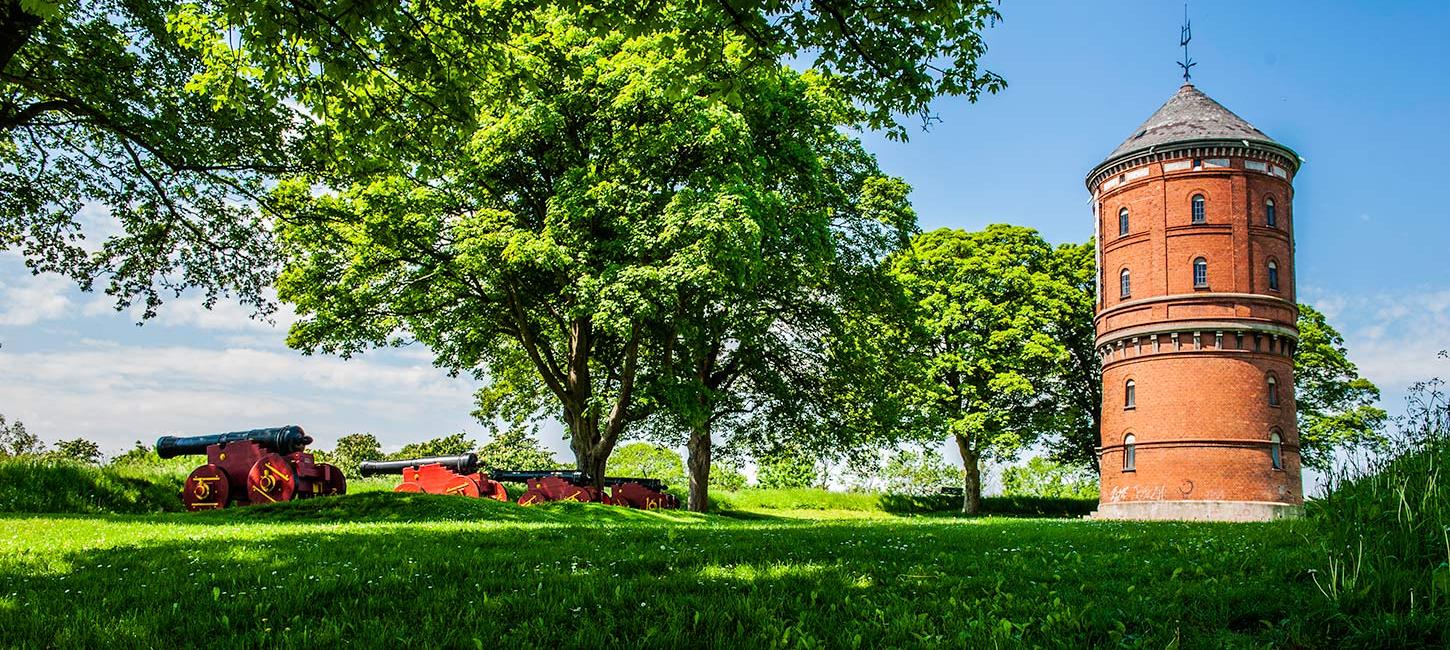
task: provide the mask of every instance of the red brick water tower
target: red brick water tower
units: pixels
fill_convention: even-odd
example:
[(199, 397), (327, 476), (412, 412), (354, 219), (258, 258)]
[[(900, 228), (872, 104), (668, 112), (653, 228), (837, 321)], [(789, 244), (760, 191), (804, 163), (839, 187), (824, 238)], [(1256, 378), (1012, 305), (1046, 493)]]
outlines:
[(1294, 402), (1292, 353), (1297, 340), (1294, 265), (1292, 180), (1300, 164), (1298, 156), (1187, 83), (1086, 177), (1096, 219), (1099, 296), (1095, 323), (1104, 384), (1100, 437), (1101, 495), (1098, 518), (1250, 521), (1297, 515), (1303, 503)]

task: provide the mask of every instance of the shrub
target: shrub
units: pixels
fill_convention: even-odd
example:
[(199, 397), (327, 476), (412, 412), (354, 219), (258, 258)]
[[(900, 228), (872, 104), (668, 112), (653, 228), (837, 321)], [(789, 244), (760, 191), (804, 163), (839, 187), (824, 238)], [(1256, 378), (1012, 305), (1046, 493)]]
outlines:
[(1099, 499), (1099, 483), (1091, 468), (1052, 461), (1039, 457), (1034, 457), (1024, 465), (1011, 466), (1004, 469), (1002, 474), (1003, 496), (1012, 497), (1038, 497), (1056, 499)]

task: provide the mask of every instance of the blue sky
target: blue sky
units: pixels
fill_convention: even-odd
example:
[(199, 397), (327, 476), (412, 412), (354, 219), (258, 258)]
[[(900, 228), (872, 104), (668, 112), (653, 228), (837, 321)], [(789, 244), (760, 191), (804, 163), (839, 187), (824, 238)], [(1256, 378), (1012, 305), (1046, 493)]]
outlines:
[[(1244, 2), (1192, 2), (1194, 82), (1202, 90), (1307, 160), (1296, 181), (1297, 277), (1301, 300), (1318, 305), (1347, 337), (1352, 359), (1386, 391), (1386, 407), (1398, 411), (1405, 387), (1417, 379), (1450, 375), (1450, 362), (1434, 360), (1435, 351), (1450, 348), (1450, 209), (1439, 191), (1450, 172), (1450, 74), (1444, 66), (1450, 58), (1450, 3)], [(138, 328), (130, 315), (112, 312), (107, 297), (80, 293), (59, 277), (30, 277), (11, 253), (0, 253), (0, 408), (49, 441), (79, 436), (99, 441), (108, 452), (164, 434), (209, 432), (288, 423), (302, 424), (326, 446), (342, 434), (370, 430), (388, 447), (464, 429), (481, 439), (483, 430), (470, 416), (473, 384), (432, 369), (426, 349), (386, 351), (346, 362), (329, 357), (304, 357), (282, 345), (283, 329), (248, 320), (244, 310), (225, 304), (209, 312), (193, 297), (167, 304), (158, 319)], [(1005, 20), (988, 33), (987, 67), (1008, 79), (1007, 91), (974, 104), (947, 98), (936, 103), (942, 122), (900, 144), (869, 133), (863, 138), (885, 169), (914, 185), (913, 201), (924, 227), (978, 228), (999, 221), (1037, 227), (1050, 242), (1085, 241), (1093, 228), (1082, 177), (1177, 89), (1181, 4), (1172, 2), (1052, 2), (1009, 0), (1001, 7)], [(569, 457), (555, 425), (545, 430), (548, 444)]]

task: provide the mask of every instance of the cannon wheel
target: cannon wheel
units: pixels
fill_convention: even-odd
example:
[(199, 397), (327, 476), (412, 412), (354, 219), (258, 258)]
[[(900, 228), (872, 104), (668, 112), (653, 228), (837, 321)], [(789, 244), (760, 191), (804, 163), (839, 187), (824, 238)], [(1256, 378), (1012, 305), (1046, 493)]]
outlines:
[(274, 453), (266, 453), (251, 468), (247, 480), (249, 501), (254, 504), (279, 502), (293, 500), (296, 491), (297, 477), (292, 467), (281, 455)]
[(510, 499), (505, 486), (501, 483), (485, 478), (478, 479), (480, 487), (480, 493), (482, 497), (492, 499), (503, 502), (508, 502)]
[(327, 478), (322, 489), (322, 494), (328, 496), (342, 495), (346, 493), (346, 479), (341, 469), (333, 465), (324, 463), (317, 466), (323, 469)]
[(181, 496), (184, 505), (191, 511), (226, 508), (229, 501), (230, 480), (224, 470), (213, 464), (207, 464), (196, 468), (188, 477), (184, 485)]

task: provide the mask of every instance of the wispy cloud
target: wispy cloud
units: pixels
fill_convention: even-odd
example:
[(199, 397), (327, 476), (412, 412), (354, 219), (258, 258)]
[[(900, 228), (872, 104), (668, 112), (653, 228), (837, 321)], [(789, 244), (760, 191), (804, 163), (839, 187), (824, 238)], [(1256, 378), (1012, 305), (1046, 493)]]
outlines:
[(73, 282), (63, 277), (49, 274), (34, 276), (23, 272), (8, 273), (6, 279), (0, 281), (0, 326), (27, 326), (43, 321), (62, 317), (69, 311), (73, 303), (69, 295), (75, 291)]
[(1438, 376), (1446, 376), (1450, 365), (1438, 357), (1438, 351), (1450, 349), (1450, 289), (1408, 288), (1402, 290), (1371, 295), (1343, 295), (1306, 289), (1303, 298), (1325, 313), (1330, 323), (1344, 335), (1350, 358), (1357, 364), (1363, 374), (1388, 392), (1401, 392), (1413, 383)]

